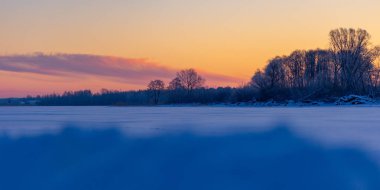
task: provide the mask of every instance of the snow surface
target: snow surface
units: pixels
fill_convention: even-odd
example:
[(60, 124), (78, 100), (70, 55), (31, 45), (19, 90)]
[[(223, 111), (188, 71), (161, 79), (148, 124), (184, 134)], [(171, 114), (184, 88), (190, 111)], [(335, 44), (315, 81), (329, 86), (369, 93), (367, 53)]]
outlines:
[(380, 107), (355, 107), (351, 106), (331, 107), (273, 107), (269, 108), (235, 107), (0, 107), (0, 189), (232, 189), (380, 189)]
[(325, 107), (263, 107), (259, 108), (251, 107), (0, 107), (0, 133), (17, 137), (18, 136), (58, 132), (64, 127), (72, 125), (88, 128), (117, 128), (134, 135), (147, 135), (165, 133), (190, 132), (210, 134), (222, 134), (232, 132), (239, 132), (265, 130), (281, 125), (285, 125), (295, 132), (307, 137), (311, 137), (326, 143), (333, 143), (353, 145), (360, 145), (380, 152), (380, 116), (380, 106), (357, 107), (353, 106), (331, 106)]

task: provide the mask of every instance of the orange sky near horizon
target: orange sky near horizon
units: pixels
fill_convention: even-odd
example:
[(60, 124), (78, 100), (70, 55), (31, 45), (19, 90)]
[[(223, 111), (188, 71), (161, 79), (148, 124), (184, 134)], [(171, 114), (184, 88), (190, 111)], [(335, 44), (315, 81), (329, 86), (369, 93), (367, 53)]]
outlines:
[[(331, 29), (342, 27), (364, 28), (371, 34), (373, 44), (380, 44), (380, 25), (378, 21), (380, 17), (380, 1), (376, 0), (228, 0), (154, 0), (116, 0), (112, 1), (102, 0), (1, 0), (0, 13), (1, 30), (0, 35), (0, 54), (4, 55), (23, 54), (29, 54), (34, 52), (102, 55), (122, 57), (133, 59), (143, 59), (173, 69), (195, 68), (202, 71), (231, 76), (248, 81), (254, 72), (258, 69), (263, 68), (267, 61), (277, 55), (287, 54), (296, 49), (328, 48), (328, 34)], [(21, 80), (22, 72), (15, 75), (3, 75), (0, 79), (14, 81), (16, 94), (25, 94)], [(34, 85), (44, 86), (44, 81), (38, 82), (34, 81)], [(55, 91), (54, 84), (47, 91)]]

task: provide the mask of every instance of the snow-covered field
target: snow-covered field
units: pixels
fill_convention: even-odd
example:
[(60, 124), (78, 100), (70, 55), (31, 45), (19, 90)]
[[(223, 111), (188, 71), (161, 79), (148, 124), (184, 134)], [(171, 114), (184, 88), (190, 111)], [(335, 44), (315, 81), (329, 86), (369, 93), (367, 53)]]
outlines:
[(117, 189), (123, 188), (137, 189), (304, 189), (380, 189), (380, 118), (380, 106), (340, 106), (329, 107), (274, 107), (268, 108), (236, 107), (0, 107), (0, 189), (11, 186), (15, 189)]
[(310, 137), (325, 143), (335, 143), (342, 145), (362, 146), (380, 152), (380, 106), (332, 106), (328, 107), (272, 107), (266, 108), (238, 107), (0, 107), (0, 134), (15, 136), (31, 135), (56, 132), (60, 131), (63, 127), (106, 128), (118, 128), (130, 135), (148, 135), (166, 133), (191, 132), (206, 134), (219, 134), (263, 130), (267, 130), (279, 126), (286, 126), (296, 133), (306, 137)]

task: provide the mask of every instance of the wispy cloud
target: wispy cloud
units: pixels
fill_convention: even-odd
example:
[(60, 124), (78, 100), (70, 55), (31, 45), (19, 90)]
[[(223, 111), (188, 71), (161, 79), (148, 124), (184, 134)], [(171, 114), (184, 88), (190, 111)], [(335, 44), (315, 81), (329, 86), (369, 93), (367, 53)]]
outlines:
[(152, 78), (168, 78), (172, 76), (174, 72), (173, 70), (168, 68), (147, 62), (144, 60), (120, 58), (107, 56), (88, 55), (78, 54), (56, 54), (52, 55), (38, 54), (32, 55), (24, 55), (2, 56), (0, 58), (0, 70), (15, 72), (40, 74), (47, 75), (69, 77), (85, 77), (89, 75), (91, 76), (106, 77), (112, 78), (126, 82), (135, 83)]
[[(31, 55), (10, 55), (0, 56), (0, 71), (5, 72), (17, 73), (18, 76), (25, 74), (42, 75), (52, 77), (58, 77), (73, 81), (73, 79), (97, 78), (103, 80), (118, 82), (127, 84), (131, 86), (145, 86), (148, 81), (154, 79), (161, 79), (165, 81), (168, 81), (174, 77), (177, 70), (175, 69), (148, 62), (143, 59), (132, 59), (108, 56), (91, 55), (81, 54), (33, 54)], [(214, 74), (207, 72), (200, 72), (207, 80), (207, 84), (212, 86), (229, 84), (229, 85), (241, 83), (241, 79), (234, 77), (226, 76), (218, 74)]]

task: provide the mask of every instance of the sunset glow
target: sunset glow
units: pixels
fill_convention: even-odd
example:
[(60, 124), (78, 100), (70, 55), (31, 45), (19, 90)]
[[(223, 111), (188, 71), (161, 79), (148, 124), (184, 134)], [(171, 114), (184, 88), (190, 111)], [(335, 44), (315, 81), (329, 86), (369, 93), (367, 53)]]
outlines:
[[(328, 48), (328, 34), (331, 29), (341, 27), (364, 28), (370, 33), (374, 44), (380, 44), (379, 6), (380, 0), (290, 0), (286, 1), (276, 0), (259, 1), (255, 0), (195, 0), (191, 1), (181, 0), (116, 0), (111, 2), (104, 0), (18, 0), (2, 0), (0, 8), (0, 22), (1, 26), (0, 39), (0, 78), (2, 85), (0, 89), (0, 97), (21, 96), (58, 92), (68, 90), (87, 89), (98, 90), (105, 88), (122, 90), (143, 89), (151, 79), (160, 78), (168, 82), (178, 69), (195, 68), (206, 77), (208, 86), (237, 86), (248, 81), (255, 71), (262, 68), (273, 56), (287, 54), (296, 49)], [(15, 62), (9, 63), (8, 57), (16, 58), (33, 56), (36, 51), (58, 59), (56, 55), (94, 55), (96, 60), (103, 59), (102, 66), (92, 66), (94, 60), (81, 59), (80, 62), (69, 60), (64, 63), (76, 65), (64, 71), (57, 69), (55, 62), (49, 62), (49, 68), (37, 68), (27, 71), (24, 67), (33, 67), (29, 64), (18, 64), (17, 69), (3, 66), (7, 64), (14, 66)], [(127, 63), (134, 59), (132, 69)], [(41, 60), (33, 59), (33, 63), (40, 64)], [(146, 69), (157, 69), (152, 73)], [(132, 71), (136, 71), (140, 75), (134, 75)], [(139, 63), (147, 66), (138, 67)], [(112, 70), (115, 65), (120, 68)], [(65, 75), (57, 74), (65, 71)], [(42, 71), (57, 71), (48, 73)]]

